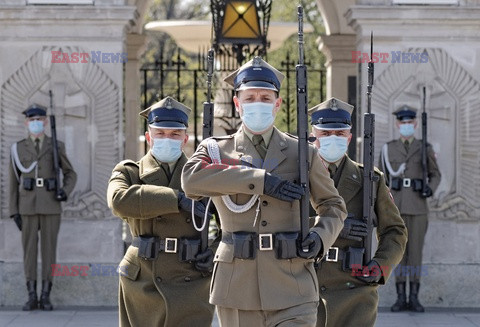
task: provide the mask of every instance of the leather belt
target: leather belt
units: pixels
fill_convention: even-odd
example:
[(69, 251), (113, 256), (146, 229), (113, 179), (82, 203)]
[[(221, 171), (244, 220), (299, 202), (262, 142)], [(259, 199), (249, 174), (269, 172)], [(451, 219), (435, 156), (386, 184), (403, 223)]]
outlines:
[(144, 247), (148, 244), (155, 244), (156, 248), (156, 252), (177, 253), (177, 248), (178, 238), (169, 238), (161, 239), (157, 237), (148, 237), (148, 238), (136, 236), (137, 237), (133, 237), (131, 245), (140, 249)]
[[(251, 233), (256, 236), (253, 238), (257, 240), (254, 242), (257, 248), (261, 251), (269, 251), (274, 249), (274, 234), (270, 233), (261, 233), (263, 234)], [(229, 232), (223, 232), (221, 241), (227, 244), (232, 244), (234, 243), (233, 238), (233, 233)]]
[(334, 262), (343, 261), (345, 257), (345, 251), (337, 247), (330, 247), (327, 252), (322, 261), (329, 262)]

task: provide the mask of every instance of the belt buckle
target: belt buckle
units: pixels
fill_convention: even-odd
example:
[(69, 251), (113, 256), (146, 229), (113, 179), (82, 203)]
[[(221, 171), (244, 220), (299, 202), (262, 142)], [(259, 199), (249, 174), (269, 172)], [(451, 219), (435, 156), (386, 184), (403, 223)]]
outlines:
[(411, 179), (409, 178), (404, 178), (403, 181), (403, 187), (407, 188), (411, 186)]
[[(271, 234), (259, 234), (259, 250), (264, 251), (273, 250), (273, 235)], [(264, 245), (264, 240), (266, 240), (267, 245)]]
[(44, 179), (42, 178), (36, 178), (36, 187), (44, 187)]
[(336, 262), (338, 261), (338, 257), (339, 249), (338, 247), (330, 247), (326, 255), (325, 261), (330, 262)]
[(164, 251), (166, 253), (176, 253), (177, 251), (177, 238), (165, 238), (165, 242)]

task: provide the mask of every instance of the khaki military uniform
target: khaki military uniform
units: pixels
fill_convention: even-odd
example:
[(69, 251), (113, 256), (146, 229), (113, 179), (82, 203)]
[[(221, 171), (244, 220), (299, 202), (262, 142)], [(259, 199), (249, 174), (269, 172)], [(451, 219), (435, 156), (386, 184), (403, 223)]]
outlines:
[[(45, 183), (44, 187), (37, 187), (34, 181), (32, 190), (24, 190), (23, 181), (28, 178), (40, 178), (44, 181), (55, 178), (55, 172), (53, 162), (53, 149), (51, 137), (44, 136), (42, 144), (37, 155), (34, 142), (29, 137), (17, 142), (17, 151), (19, 160), (23, 167), (28, 168), (33, 162), (37, 161), (37, 168), (28, 173), (22, 173), (10, 160), (10, 198), (9, 205), (10, 215), (17, 214), (22, 215), (22, 241), (24, 252), (24, 268), (27, 281), (33, 281), (37, 280), (38, 231), (40, 231), (42, 258), (42, 280), (47, 280), (51, 282), (53, 278), (51, 266), (56, 263), (56, 252), (57, 238), (60, 225), (61, 203), (55, 199), (55, 190), (48, 191)], [(67, 196), (71, 193), (78, 178), (67, 157), (64, 144), (58, 140), (58, 148), (60, 164), (63, 174), (63, 188)]]
[[(377, 285), (368, 285), (354, 277), (351, 271), (343, 271), (342, 266), (342, 260), (335, 262), (329, 262), (322, 260), (317, 271), (320, 287), (320, 297), (326, 302), (327, 320), (321, 319), (321, 313), (317, 322), (317, 326), (347, 326), (373, 326), (376, 321), (378, 301)], [(380, 180), (375, 186), (374, 222), (377, 228), (378, 248), (372, 259), (376, 261), (384, 273), (378, 284), (385, 284), (392, 271), (392, 267), (401, 261), (407, 241), (407, 231), (399, 212), (392, 199), (389, 191), (385, 183), (384, 176), (377, 170)], [(362, 219), (363, 213), (363, 165), (357, 163), (345, 156), (333, 178), (340, 195), (344, 198), (348, 213), (353, 214), (356, 219)], [(362, 242), (346, 239), (339, 237), (335, 242), (333, 246), (345, 251), (350, 247), (363, 247)]]
[[(138, 257), (138, 247), (130, 246), (119, 266), (120, 276), (119, 302), (120, 326), (210, 326), (213, 318), (214, 307), (208, 303), (208, 290), (210, 279), (208, 274), (203, 274), (196, 270), (193, 263), (180, 262), (176, 253), (160, 252), (155, 260), (146, 260)], [(123, 161), (114, 168), (108, 187), (107, 196), (109, 206), (115, 214), (127, 222), (133, 236), (153, 236), (161, 238), (200, 238), (200, 233), (195, 230), (191, 221), (191, 213), (179, 211), (177, 193), (181, 191), (180, 178), (182, 169), (187, 160), (184, 154), (177, 160), (170, 182), (165, 172), (149, 151), (139, 162)]]
[[(182, 176), (182, 187), (190, 198), (212, 197), (219, 214), (223, 234), (241, 231), (262, 234), (282, 232), (296, 232), (300, 231), (299, 201), (287, 202), (263, 194), (265, 171), (270, 172), (285, 180), (298, 181), (298, 140), (274, 129), (268, 147), (264, 163), (265, 170), (258, 166), (263, 161), (242, 128), (234, 135), (216, 138), (222, 162), (232, 167), (206, 166), (212, 162), (206, 148), (206, 141), (202, 142), (185, 166)], [(285, 259), (276, 259), (273, 250), (257, 250), (255, 259), (242, 259), (234, 258), (234, 245), (221, 241), (214, 259), (215, 265), (210, 292), (210, 302), (220, 307), (233, 308), (241, 310), (273, 312), (299, 306), (298, 316), (304, 314), (302, 305), (319, 300), (317, 279), (312, 261), (301, 258)], [(346, 213), (344, 202), (335, 189), (327, 171), (313, 147), (309, 147), (310, 175), (310, 193), (312, 205), (321, 217), (312, 229), (321, 236), (324, 251), (331, 246), (342, 228)], [(258, 204), (256, 202), (247, 212), (237, 213), (230, 211), (221, 199), (221, 195), (228, 195), (237, 204), (245, 204), (254, 194), (260, 194)], [(242, 159), (253, 164), (251, 169), (237, 162)], [(255, 222), (257, 207), (259, 211)]]
[[(428, 224), (428, 207), (426, 199), (421, 197), (420, 192), (414, 191), (412, 186), (406, 187), (402, 186), (400, 190), (391, 190), (393, 197), (408, 230), (408, 244), (403, 258), (400, 264), (415, 269), (413, 275), (410, 280), (419, 281), (422, 272), (419, 268), (422, 264), (422, 256), (424, 240)], [(388, 142), (388, 155), (393, 171), (397, 171), (402, 163), (406, 163), (406, 168), (403, 175), (399, 178), (422, 179), (422, 141), (414, 139), (408, 147), (408, 151), (403, 141), (399, 139)], [(428, 178), (430, 187), (434, 193), (440, 183), (441, 175), (436, 160), (435, 154), (430, 144), (427, 145)], [(397, 282), (404, 282), (407, 278), (401, 270), (395, 273)], [(383, 167), (383, 156), (380, 157), (379, 166), (387, 173)]]

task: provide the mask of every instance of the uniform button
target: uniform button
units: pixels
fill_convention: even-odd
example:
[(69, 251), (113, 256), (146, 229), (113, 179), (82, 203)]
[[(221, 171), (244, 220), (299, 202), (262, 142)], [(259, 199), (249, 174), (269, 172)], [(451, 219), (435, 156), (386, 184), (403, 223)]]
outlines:
[(326, 287), (325, 286), (321, 286), (321, 288), (320, 288), (322, 292), (326, 291)]
[(157, 282), (162, 282), (162, 278), (160, 277), (156, 277)]
[(187, 218), (186, 221), (188, 223), (192, 222), (191, 221), (191, 218)]
[(163, 220), (162, 219), (162, 217), (158, 217), (154, 220), (159, 221)]
[(263, 220), (261, 223), (262, 226), (267, 226), (268, 222), (267, 224), (267, 221)]
[(187, 276), (184, 278), (185, 282), (190, 282), (191, 280), (192, 279), (188, 276)]
[(262, 205), (265, 206), (269, 205), (268, 204), (268, 201), (264, 201), (266, 200), (262, 201)]
[(250, 184), (248, 185), (249, 189), (253, 190), (255, 188), (254, 184)]

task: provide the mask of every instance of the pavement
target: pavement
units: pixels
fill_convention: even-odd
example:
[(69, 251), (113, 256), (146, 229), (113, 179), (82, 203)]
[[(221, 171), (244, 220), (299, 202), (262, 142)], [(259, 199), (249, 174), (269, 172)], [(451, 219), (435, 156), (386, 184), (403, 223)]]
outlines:
[[(118, 326), (118, 315), (117, 308), (113, 307), (60, 307), (53, 311), (47, 312), (37, 310), (29, 312), (23, 312), (20, 308), (14, 307), (0, 307), (0, 327), (22, 327), (27, 326), (44, 327), (59, 326), (69, 327), (92, 326), (111, 327)], [(387, 308), (380, 308), (377, 320), (376, 327), (418, 326), (427, 327), (439, 326), (472, 327), (480, 327), (480, 309), (429, 308), (423, 313), (413, 313), (409, 312), (395, 313), (390, 312)], [(218, 322), (215, 317), (212, 327), (219, 327)]]

